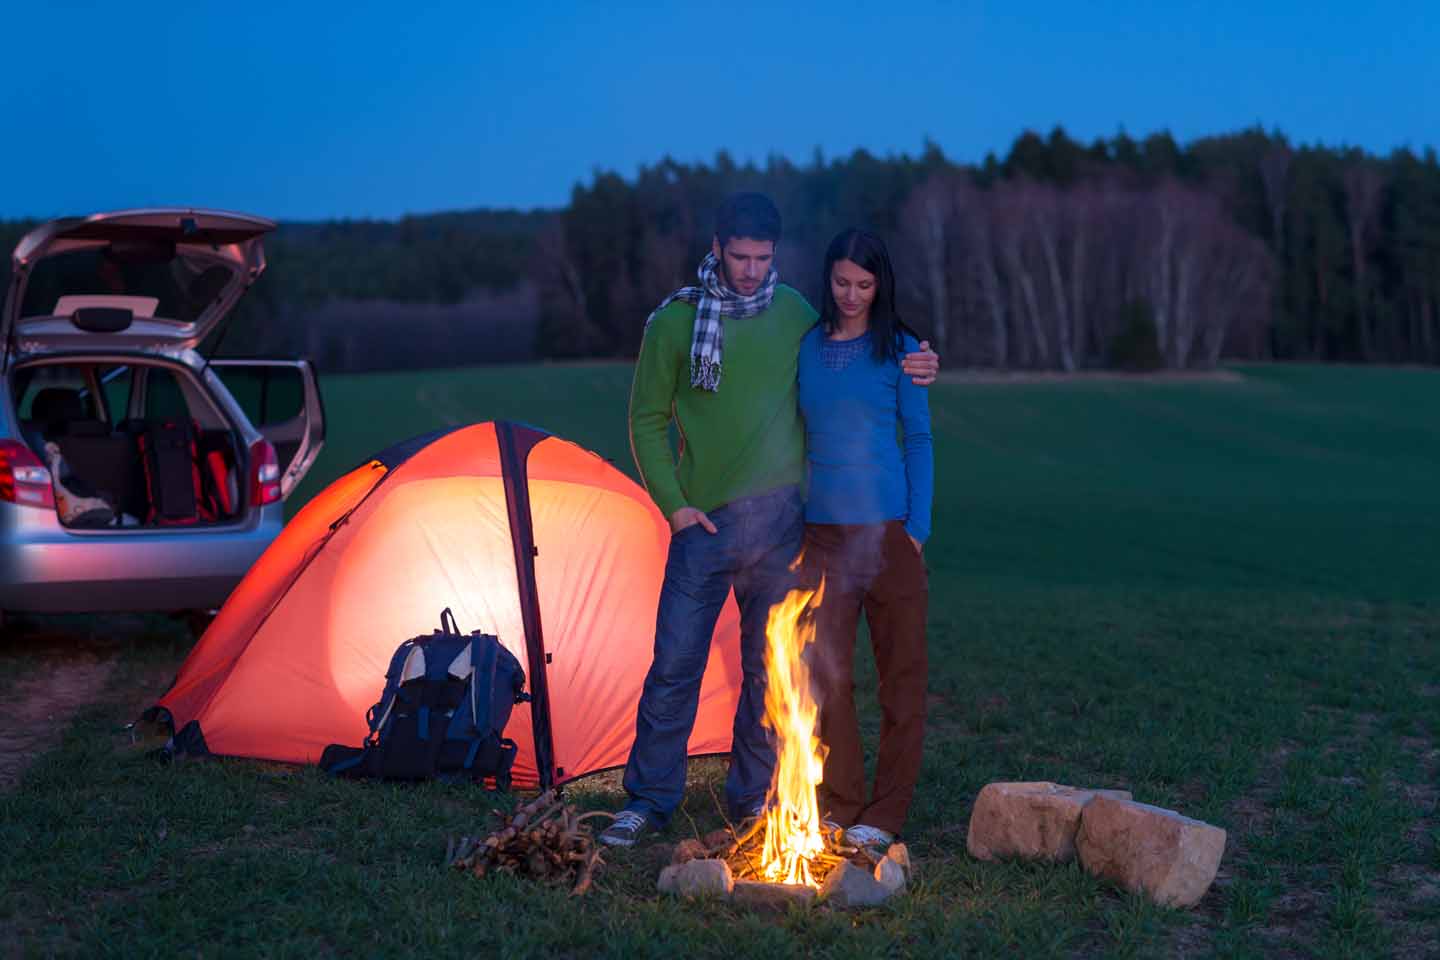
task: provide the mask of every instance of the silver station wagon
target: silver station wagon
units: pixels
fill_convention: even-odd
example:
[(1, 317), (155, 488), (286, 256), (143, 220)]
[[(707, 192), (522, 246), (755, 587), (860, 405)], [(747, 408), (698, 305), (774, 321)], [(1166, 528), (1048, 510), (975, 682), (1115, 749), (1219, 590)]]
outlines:
[(0, 329), (0, 572), (0, 622), (6, 613), (137, 611), (202, 612), (218, 607), (283, 526), (283, 502), (310, 468), (324, 443), (324, 416), (316, 376), (308, 361), (289, 359), (211, 359), (199, 351), (266, 267), (261, 238), (276, 225), (267, 219), (242, 214), (195, 209), (143, 209), (51, 221), (26, 234), (16, 246)]

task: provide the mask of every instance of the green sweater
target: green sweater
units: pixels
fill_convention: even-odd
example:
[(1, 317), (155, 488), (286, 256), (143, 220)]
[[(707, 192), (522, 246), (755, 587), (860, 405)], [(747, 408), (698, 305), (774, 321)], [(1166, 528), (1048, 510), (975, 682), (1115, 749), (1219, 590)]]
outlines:
[[(803, 482), (805, 466), (804, 429), (797, 405), (797, 361), (800, 342), (818, 318), (814, 310), (793, 288), (777, 285), (770, 309), (752, 318), (724, 321), (721, 383), (716, 393), (690, 386), (689, 360), (696, 306), (676, 301), (657, 314), (644, 336), (632, 384), (629, 419), (633, 455), (650, 495), (667, 518), (686, 505), (709, 511), (736, 499)], [(681, 452), (677, 469), (669, 441), (669, 424), (673, 419), (679, 425)]]

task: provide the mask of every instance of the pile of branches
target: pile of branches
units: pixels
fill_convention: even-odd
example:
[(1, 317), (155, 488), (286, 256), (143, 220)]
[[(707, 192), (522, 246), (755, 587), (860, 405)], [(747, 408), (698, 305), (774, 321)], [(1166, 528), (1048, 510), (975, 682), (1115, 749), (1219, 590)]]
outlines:
[(603, 863), (601, 849), (586, 821), (596, 817), (613, 818), (613, 814), (599, 810), (581, 814), (560, 799), (556, 789), (546, 791), (508, 816), (497, 810), (492, 811), (502, 825), (483, 838), (461, 837), (448, 843), (445, 861), (451, 867), (482, 877), (491, 872), (504, 872), (570, 887), (572, 895), (583, 895), (591, 889), (596, 874)]

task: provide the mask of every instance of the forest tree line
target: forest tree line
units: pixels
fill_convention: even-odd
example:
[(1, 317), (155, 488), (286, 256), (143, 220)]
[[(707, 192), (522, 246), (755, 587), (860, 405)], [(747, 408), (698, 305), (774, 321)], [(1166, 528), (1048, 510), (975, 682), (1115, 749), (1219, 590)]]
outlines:
[(1440, 362), (1440, 167), (1434, 151), (1397, 150), (1383, 159), (1356, 149), (1291, 145), (1284, 136), (1255, 130), (1179, 144), (1164, 132), (1137, 141), (1123, 134), (1082, 145), (1058, 129), (1046, 137), (1026, 132), (1000, 157), (972, 166), (952, 163), (932, 144), (917, 157), (877, 158), (865, 152), (799, 166), (777, 157), (762, 166), (737, 166), (722, 154), (712, 166), (665, 162), (641, 170), (632, 181), (606, 173), (575, 189), (570, 204), (538, 238), (535, 256), (549, 354), (633, 354), (643, 318), (659, 297), (688, 278), (707, 245), (711, 212), (725, 192), (760, 188), (776, 199), (787, 223), (778, 258), (781, 277), (815, 300), (821, 287), (817, 269), (829, 238), (848, 224), (867, 225), (888, 239), (896, 264), (901, 314), (956, 365), (1073, 370), (1095, 366), (1205, 368), (1223, 357), (1356, 362)]
[[(853, 224), (871, 227), (888, 240), (896, 262), (901, 313), (910, 325), (933, 340), (949, 365), (1028, 369), (1207, 368), (1222, 358), (1440, 363), (1440, 166), (1434, 150), (1399, 149), (1382, 158), (1353, 148), (1293, 145), (1282, 135), (1256, 129), (1179, 144), (1166, 133), (1078, 142), (1058, 128), (1046, 136), (1026, 132), (1006, 152), (975, 165), (956, 164), (931, 144), (916, 156), (878, 157), (862, 150), (842, 158), (738, 164), (722, 152), (712, 163), (684, 164), (667, 158), (627, 178), (603, 170), (575, 189), (561, 211), (476, 211), (377, 221), (286, 223), (266, 242), (270, 268), (245, 301), (221, 352), (316, 350), (368, 368), (383, 364), (388, 339), (439, 338), (447, 315), (398, 310), (393, 331), (367, 313), (364, 349), (326, 350), (326, 341), (347, 336), (344, 304), (459, 305), (447, 342), (481, 344), (463, 359), (484, 359), (486, 337), (534, 337), (521, 352), (510, 342), (495, 357), (626, 357), (636, 353), (647, 313), (673, 288), (689, 282), (710, 241), (714, 209), (727, 192), (760, 189), (776, 199), (786, 223), (776, 262), (782, 279), (816, 302), (823, 249), (836, 231)], [(0, 223), (0, 242), (10, 247), (29, 223)], [(494, 328), (487, 318), (517, 308), (534, 314)]]

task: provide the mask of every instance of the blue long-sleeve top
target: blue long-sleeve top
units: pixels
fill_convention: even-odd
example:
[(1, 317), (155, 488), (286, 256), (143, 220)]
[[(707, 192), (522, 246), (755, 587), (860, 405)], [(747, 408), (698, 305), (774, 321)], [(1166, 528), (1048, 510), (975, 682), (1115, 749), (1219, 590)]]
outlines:
[[(923, 544), (930, 534), (933, 491), (933, 452), (927, 389), (916, 385), (901, 370), (899, 360), (876, 362), (869, 332), (850, 340), (831, 340), (819, 324), (802, 341), (798, 363), (799, 404), (805, 421), (810, 482), (805, 520), (815, 523), (861, 524), (901, 519), (910, 535)], [(913, 337), (905, 335), (900, 355), (920, 349)]]

